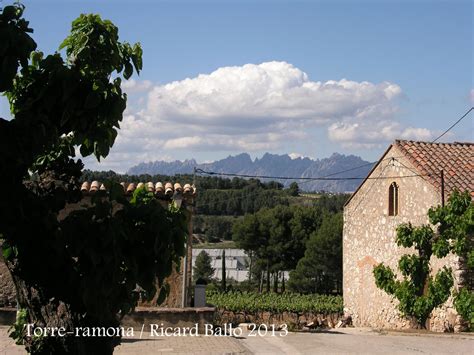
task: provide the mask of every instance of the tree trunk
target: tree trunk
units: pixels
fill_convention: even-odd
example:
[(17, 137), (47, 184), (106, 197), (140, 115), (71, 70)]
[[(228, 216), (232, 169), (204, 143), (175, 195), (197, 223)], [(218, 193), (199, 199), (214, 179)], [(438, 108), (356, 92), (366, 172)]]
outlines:
[(282, 275), (282, 282), (281, 291), (284, 292), (285, 292), (285, 273), (283, 270)]
[(278, 272), (273, 273), (274, 277), (273, 278), (273, 292), (276, 293), (278, 292)]
[(226, 292), (227, 289), (226, 284), (226, 265), (225, 261), (226, 258), (225, 253), (225, 249), (223, 249), (222, 256), (222, 274), (221, 287), (223, 292)]
[[(9, 263), (7, 263), (15, 285), (17, 293), (18, 307), (27, 310), (27, 323), (23, 329), (23, 337), (25, 349), (30, 353), (35, 354), (72, 354), (76, 355), (97, 354), (112, 354), (115, 346), (120, 344), (120, 337), (94, 337), (74, 336), (76, 331), (81, 327), (97, 327), (102, 325), (96, 324), (86, 324), (80, 319), (80, 315), (72, 311), (70, 305), (58, 299), (46, 297), (43, 291), (35, 285), (20, 278), (12, 272)], [(64, 336), (44, 336), (39, 339), (33, 336), (34, 329), (41, 328), (64, 328), (66, 333), (71, 331), (71, 334)], [(104, 327), (111, 327), (116, 328), (120, 325), (118, 319), (116, 324), (109, 324)], [(27, 324), (31, 324), (30, 331), (30, 336), (28, 336), (27, 329)]]
[(269, 261), (267, 261), (267, 270), (266, 274), (267, 272), (266, 279), (266, 292), (269, 293), (270, 291), (270, 274)]
[(249, 273), (248, 271), (249, 279), (248, 277), (249, 284), (251, 284), (252, 276), (252, 252), (249, 252), (249, 260), (250, 258), (249, 267)]

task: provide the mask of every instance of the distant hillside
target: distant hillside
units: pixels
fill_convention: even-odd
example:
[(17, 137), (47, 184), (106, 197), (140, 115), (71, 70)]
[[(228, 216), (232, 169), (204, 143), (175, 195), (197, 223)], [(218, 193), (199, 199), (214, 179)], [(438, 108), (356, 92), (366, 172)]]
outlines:
[[(132, 175), (148, 174), (152, 175), (156, 174), (171, 175), (192, 173), (194, 167), (209, 171), (241, 174), (298, 177), (320, 177), (329, 175), (340, 171), (357, 168), (359, 166), (370, 163), (357, 156), (351, 155), (346, 155), (335, 153), (328, 158), (314, 160), (307, 158), (292, 159), (287, 155), (279, 155), (267, 153), (253, 161), (248, 153), (243, 153), (238, 155), (228, 157), (208, 164), (198, 164), (194, 159), (182, 161), (167, 162), (161, 161), (142, 163), (132, 167), (128, 170), (127, 174)], [(302, 191), (350, 192), (355, 190), (361, 181), (357, 180), (335, 181), (297, 181)], [(371, 169), (370, 165), (334, 176), (337, 177), (365, 177)], [(284, 180), (281, 182), (287, 187), (292, 181)]]

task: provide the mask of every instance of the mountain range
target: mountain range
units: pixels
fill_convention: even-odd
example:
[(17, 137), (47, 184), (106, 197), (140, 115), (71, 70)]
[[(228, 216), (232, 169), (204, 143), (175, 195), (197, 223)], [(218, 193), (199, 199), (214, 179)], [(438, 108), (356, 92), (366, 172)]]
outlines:
[[(296, 177), (301, 178), (330, 176), (335, 178), (354, 177), (366, 177), (371, 168), (372, 164), (355, 155), (346, 155), (334, 153), (328, 158), (319, 159), (301, 158), (292, 158), (286, 154), (281, 155), (266, 153), (260, 158), (252, 159), (248, 153), (242, 153), (209, 163), (198, 164), (195, 159), (168, 162), (164, 161), (144, 162), (130, 168), (127, 173), (128, 175), (155, 174), (172, 175), (193, 173), (194, 168), (220, 173), (240, 174), (261, 176)], [(295, 180), (299, 185), (301, 190), (306, 191), (351, 192), (356, 189), (362, 180), (327, 180), (323, 181), (301, 180), (260, 179), (264, 180), (276, 180), (287, 186)], [(351, 170), (338, 174), (334, 174), (346, 170)]]

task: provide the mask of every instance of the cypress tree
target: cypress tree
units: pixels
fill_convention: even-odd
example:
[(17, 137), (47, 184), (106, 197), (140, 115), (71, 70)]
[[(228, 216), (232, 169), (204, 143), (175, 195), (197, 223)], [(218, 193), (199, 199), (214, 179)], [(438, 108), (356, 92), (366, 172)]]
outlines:
[(223, 249), (222, 256), (222, 274), (221, 287), (223, 292), (227, 291), (226, 290), (226, 272), (225, 255), (225, 249)]

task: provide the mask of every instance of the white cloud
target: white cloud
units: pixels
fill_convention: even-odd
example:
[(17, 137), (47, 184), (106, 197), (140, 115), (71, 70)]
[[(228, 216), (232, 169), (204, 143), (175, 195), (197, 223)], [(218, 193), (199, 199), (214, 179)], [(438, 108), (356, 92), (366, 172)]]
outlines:
[[(123, 84), (124, 91), (133, 94), (116, 143), (107, 162), (128, 159), (123, 165), (127, 167), (140, 161), (158, 159), (162, 156), (175, 155), (173, 151), (186, 149), (197, 151), (268, 151), (280, 149), (288, 143), (311, 139), (311, 130), (320, 127), (328, 130), (329, 139), (347, 145), (357, 145), (369, 147), (375, 144), (387, 143), (395, 138), (413, 136), (426, 136), (430, 133), (421, 128), (404, 127), (393, 119), (398, 109), (398, 99), (403, 93), (397, 84), (388, 82), (374, 83), (365, 81), (359, 82), (347, 80), (312, 81), (306, 73), (286, 62), (266, 62), (266, 63), (220, 68), (209, 74), (201, 74), (196, 77), (161, 85), (154, 85), (148, 81), (129, 80)], [(130, 154), (134, 155), (133, 162), (129, 158)]]
[(156, 86), (149, 90), (147, 107), (136, 115), (148, 128), (148, 133), (166, 140), (162, 149), (233, 149), (256, 150), (269, 149), (281, 146), (286, 140), (306, 137), (308, 129), (328, 123), (341, 122), (353, 118), (361, 120), (371, 120), (391, 116), (397, 109), (396, 99), (401, 95), (401, 89), (398, 85), (387, 82), (376, 84), (365, 81), (357, 82), (344, 79), (337, 81), (311, 81), (306, 73), (286, 62), (269, 62), (260, 64), (248, 64), (241, 66), (220, 68), (212, 73)]
[(308, 156), (304, 156), (303, 154), (292, 152), (294, 153), (289, 153), (288, 156), (293, 160), (301, 158), (301, 159), (308, 158), (314, 160), (316, 159), (313, 157)]
[(302, 154), (293, 152), (294, 153), (289, 153), (288, 156), (293, 160), (300, 158), (304, 157), (303, 156)]
[(474, 89), (471, 89), (470, 91), (469, 98), (471, 103), (474, 104)]
[(269, 125), (273, 127), (278, 124), (303, 123), (308, 124), (321, 123), (356, 115), (362, 117), (382, 113), (383, 115), (394, 99), (402, 92), (398, 85), (385, 82), (378, 84), (351, 81), (344, 79), (337, 81), (318, 82), (310, 81), (306, 73), (285, 62), (268, 62), (257, 65), (249, 64), (239, 67), (223, 67), (207, 75), (202, 74), (197, 77), (154, 87), (149, 95), (147, 113), (163, 121), (170, 121), (198, 127), (205, 124), (207, 131), (214, 126), (218, 126), (220, 133), (224, 129), (228, 133), (240, 134), (239, 129), (252, 130), (267, 130)]
[(429, 141), (433, 139), (435, 134), (431, 131), (425, 128), (418, 128), (408, 127), (401, 132), (400, 137), (403, 139), (407, 139), (425, 141)]
[(123, 91), (127, 93), (134, 93), (143, 92), (149, 90), (153, 85), (151, 81), (147, 80), (138, 81), (134, 79), (129, 79), (131, 80), (124, 81), (121, 86)]
[(386, 120), (375, 120), (363, 121), (355, 119), (348, 119), (348, 120), (330, 125), (328, 129), (329, 137), (332, 141), (341, 142), (345, 147), (368, 148), (381, 147), (396, 139), (403, 139), (428, 141), (434, 138), (434, 133), (426, 128), (403, 127), (399, 122)]

